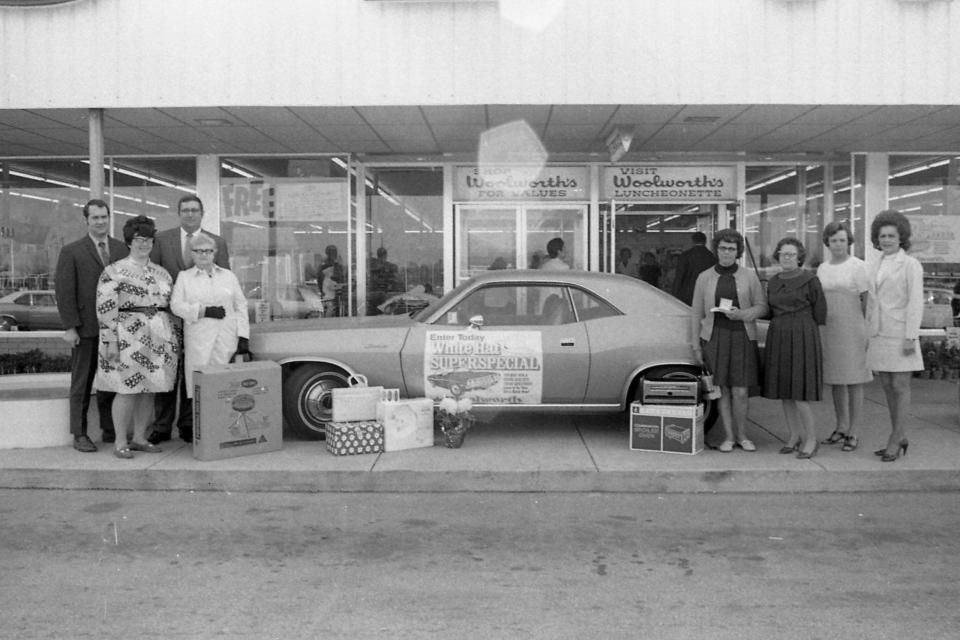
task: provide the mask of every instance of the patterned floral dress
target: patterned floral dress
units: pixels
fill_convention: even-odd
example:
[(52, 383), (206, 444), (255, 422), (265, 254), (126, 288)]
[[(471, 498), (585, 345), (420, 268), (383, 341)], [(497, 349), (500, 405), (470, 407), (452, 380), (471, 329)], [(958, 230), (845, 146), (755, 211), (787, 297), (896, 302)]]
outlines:
[[(179, 329), (168, 308), (172, 290), (172, 279), (166, 270), (150, 261), (143, 267), (127, 258), (108, 265), (102, 273), (97, 290), (97, 311), (100, 328), (99, 364), (96, 379), (97, 389), (127, 394), (164, 392), (172, 389), (175, 381), (180, 347)], [(119, 358), (113, 361), (106, 359), (106, 347), (109, 342), (119, 345)]]

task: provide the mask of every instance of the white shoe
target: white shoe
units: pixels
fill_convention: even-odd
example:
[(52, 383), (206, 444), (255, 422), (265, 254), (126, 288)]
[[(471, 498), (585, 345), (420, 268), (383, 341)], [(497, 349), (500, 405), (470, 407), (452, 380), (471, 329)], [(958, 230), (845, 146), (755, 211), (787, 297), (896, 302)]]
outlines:
[(719, 445), (718, 450), (725, 453), (732, 452), (735, 443), (731, 440), (725, 440)]
[(748, 452), (752, 452), (756, 451), (756, 447), (754, 443), (750, 440), (745, 438), (739, 441), (739, 445), (743, 450)]

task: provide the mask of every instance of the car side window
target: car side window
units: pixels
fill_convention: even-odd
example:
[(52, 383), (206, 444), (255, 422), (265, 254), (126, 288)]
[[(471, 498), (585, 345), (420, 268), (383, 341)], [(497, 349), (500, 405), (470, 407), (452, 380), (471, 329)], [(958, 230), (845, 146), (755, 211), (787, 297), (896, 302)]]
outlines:
[(55, 297), (51, 294), (38, 294), (35, 299), (35, 304), (39, 306), (55, 306), (56, 304)]
[(483, 316), (485, 326), (540, 326), (550, 324), (562, 324), (575, 321), (565, 287), (517, 284), (485, 286), (471, 292), (464, 298), (450, 308), (436, 323), (442, 325), (467, 326), (471, 317), (479, 315)]
[(623, 315), (620, 311), (606, 302), (590, 293), (581, 289), (572, 288), (570, 291), (577, 317), (580, 321), (584, 321), (596, 319)]
[(31, 302), (30, 301), (30, 294), (23, 294), (15, 299), (14, 302), (16, 304), (26, 306), (30, 306)]

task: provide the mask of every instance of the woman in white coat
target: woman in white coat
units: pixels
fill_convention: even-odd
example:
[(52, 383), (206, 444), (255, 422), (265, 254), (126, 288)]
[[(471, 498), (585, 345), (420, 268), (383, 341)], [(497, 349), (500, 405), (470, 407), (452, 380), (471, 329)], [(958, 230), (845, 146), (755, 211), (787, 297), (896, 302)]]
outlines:
[(923, 364), (918, 342), (923, 308), (923, 269), (918, 261), (905, 253), (910, 247), (911, 228), (907, 217), (894, 210), (885, 210), (876, 215), (871, 226), (871, 239), (875, 248), (882, 252), (880, 259), (872, 267), (870, 274), (875, 293), (870, 297), (867, 312), (869, 338), (866, 363), (878, 375), (886, 397), (892, 428), (886, 447), (874, 452), (885, 462), (891, 462), (906, 454), (909, 443), (906, 436), (906, 422), (909, 412), (911, 397), (910, 383), (913, 371), (923, 370)]
[(218, 266), (214, 263), (216, 248), (214, 240), (205, 234), (197, 234), (190, 242), (195, 266), (180, 273), (174, 286), (171, 302), (171, 310), (184, 321), (185, 380), (187, 397), (193, 398), (193, 388), (192, 374), (196, 368), (208, 364), (227, 364), (233, 355), (248, 353), (249, 325), (247, 303), (236, 276), (229, 270)]

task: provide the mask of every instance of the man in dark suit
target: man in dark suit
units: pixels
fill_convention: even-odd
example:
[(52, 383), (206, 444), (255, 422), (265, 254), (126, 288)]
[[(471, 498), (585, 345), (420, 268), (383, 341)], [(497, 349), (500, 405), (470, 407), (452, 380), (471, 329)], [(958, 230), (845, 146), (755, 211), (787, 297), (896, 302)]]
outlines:
[[(150, 256), (150, 260), (166, 269), (175, 283), (180, 272), (194, 266), (189, 243), (195, 234), (201, 233), (213, 239), (216, 245), (215, 264), (229, 270), (229, 257), (226, 242), (219, 236), (201, 229), (203, 205), (199, 197), (187, 194), (177, 203), (180, 226), (157, 233)], [(192, 402), (186, 397), (183, 369), (183, 349), (181, 348), (176, 385), (171, 392), (155, 394), (155, 419), (147, 439), (150, 443), (155, 444), (171, 438), (173, 428), (174, 416), (178, 415), (177, 421), (180, 437), (187, 442), (192, 442), (193, 434)], [(179, 400), (179, 413), (176, 408)]]
[(700, 273), (716, 264), (717, 260), (716, 256), (705, 246), (707, 239), (704, 233), (698, 231), (691, 234), (692, 247), (681, 254), (678, 258), (673, 295), (689, 305), (692, 303), (694, 289), (696, 280)]
[[(90, 396), (98, 362), (99, 326), (96, 310), (96, 295), (97, 283), (105, 265), (127, 256), (129, 251), (125, 244), (109, 236), (110, 210), (106, 202), (94, 198), (83, 207), (83, 214), (87, 227), (87, 236), (64, 246), (59, 255), (56, 270), (55, 286), (58, 310), (65, 333), (63, 339), (71, 345), (70, 430), (74, 437), (73, 447), (80, 452), (95, 452), (97, 448), (87, 435)], [(103, 443), (115, 442), (115, 434), (112, 412), (114, 393), (98, 390), (96, 395)]]

